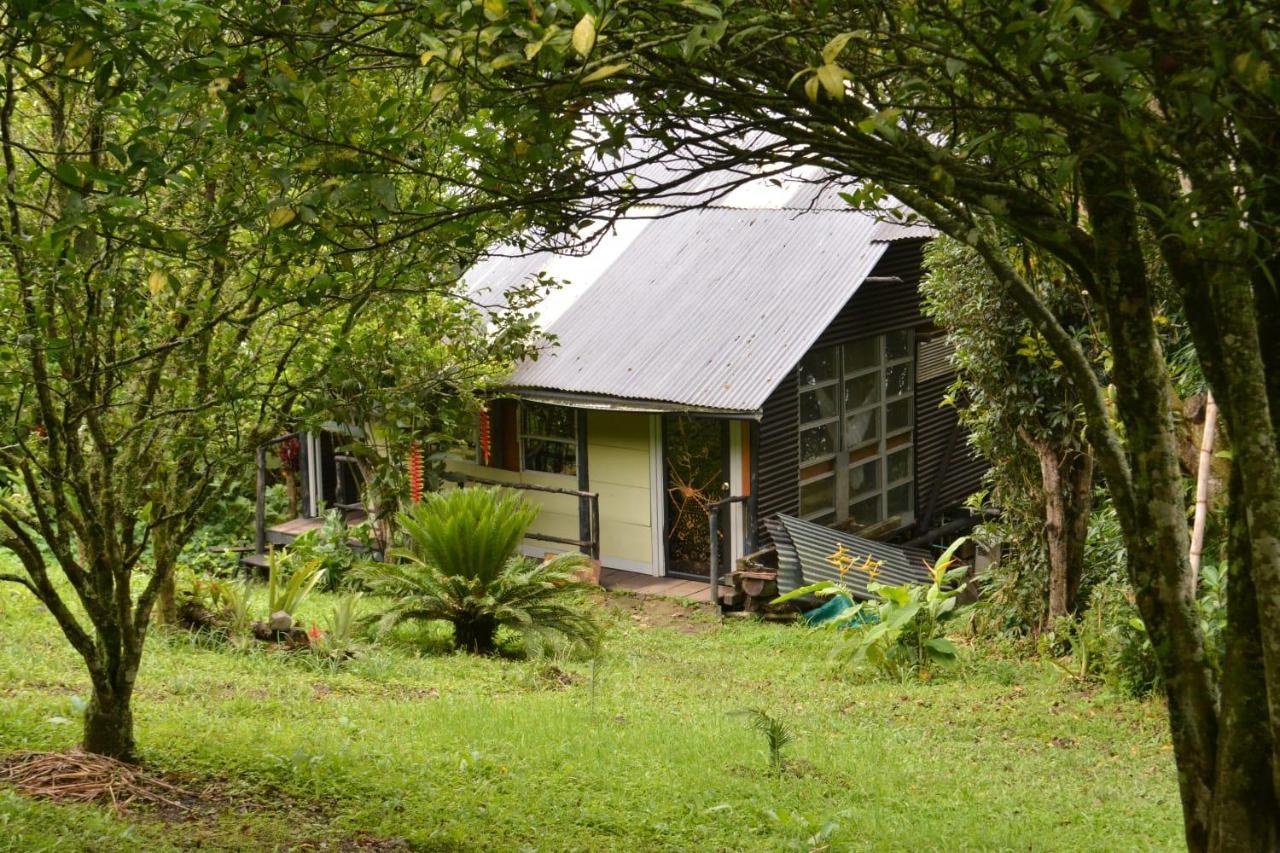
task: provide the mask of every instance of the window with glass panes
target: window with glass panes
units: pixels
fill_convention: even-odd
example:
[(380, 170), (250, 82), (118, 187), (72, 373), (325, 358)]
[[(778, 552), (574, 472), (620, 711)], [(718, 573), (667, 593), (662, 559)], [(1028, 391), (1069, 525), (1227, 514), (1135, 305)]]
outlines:
[(576, 411), (567, 407), (521, 402), (520, 435), (521, 464), (522, 470), (571, 475), (576, 474), (576, 458), (577, 444)]
[(813, 349), (799, 365), (800, 457), (800, 513), (803, 518), (823, 523), (851, 523), (861, 526), (896, 517), (907, 523), (913, 517), (913, 367), (911, 330), (903, 330), (835, 346)]

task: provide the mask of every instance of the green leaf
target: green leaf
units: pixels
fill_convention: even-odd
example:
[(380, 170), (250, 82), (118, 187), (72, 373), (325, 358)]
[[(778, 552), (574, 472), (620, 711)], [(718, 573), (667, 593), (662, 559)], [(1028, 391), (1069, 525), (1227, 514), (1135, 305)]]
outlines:
[(93, 55), (92, 50), (88, 44), (82, 40), (78, 40), (69, 47), (64, 57), (64, 61), (63, 65), (66, 70), (71, 70), (83, 67), (89, 65), (92, 61)]
[(490, 20), (495, 20), (500, 19), (506, 16), (507, 10), (506, 0), (484, 0), (483, 8), (486, 15)]
[(841, 586), (831, 581), (820, 581), (809, 585), (798, 588), (775, 599), (772, 603), (781, 603), (811, 594), (822, 595), (835, 595), (841, 591)]
[(684, 0), (682, 5), (693, 10), (698, 13), (710, 18), (718, 20), (722, 19), (722, 11), (716, 6), (702, 0)]
[(595, 16), (591, 14), (585, 14), (574, 28), (572, 32), (571, 42), (574, 49), (580, 56), (586, 57), (594, 47), (597, 37)]
[(843, 101), (845, 89), (845, 81), (847, 73), (843, 68), (831, 61), (817, 69), (816, 76), (827, 94), (839, 101)]
[(1119, 57), (1112, 55), (1099, 55), (1090, 57), (1089, 62), (1104, 76), (1114, 82), (1123, 82), (1130, 68), (1129, 64)]
[(156, 296), (165, 288), (168, 283), (168, 277), (165, 271), (157, 269), (152, 271), (148, 277), (148, 288), (152, 296)]
[(953, 659), (957, 657), (958, 651), (954, 645), (945, 637), (935, 637), (926, 641), (924, 645), (933, 653), (945, 659)]
[(55, 171), (55, 175), (59, 181), (72, 187), (81, 187), (81, 179), (79, 171), (73, 163), (69, 161), (63, 161), (56, 166)]
[(520, 53), (512, 52), (507, 52), (497, 57), (490, 63), (490, 67), (496, 71), (525, 61)]
[(840, 54), (844, 49), (848, 42), (858, 34), (854, 32), (839, 33), (826, 44), (822, 50), (822, 56), (824, 63), (832, 63)]
[(452, 89), (452, 84), (448, 82), (438, 82), (433, 85), (429, 93), (429, 98), (432, 103), (439, 103), (449, 94)]
[(276, 229), (282, 228), (294, 220), (296, 216), (296, 211), (289, 207), (277, 207), (270, 212), (268, 219), (271, 228)]
[(624, 62), (602, 66), (596, 69), (582, 78), (580, 82), (583, 84), (587, 84), (608, 78), (628, 68), (630, 63)]
[(919, 602), (912, 602), (895, 610), (886, 618), (883, 624), (890, 628), (897, 628), (906, 624), (912, 620), (923, 605)]
[(804, 90), (806, 95), (811, 102), (817, 103), (820, 83), (816, 74), (807, 79), (804, 85)]

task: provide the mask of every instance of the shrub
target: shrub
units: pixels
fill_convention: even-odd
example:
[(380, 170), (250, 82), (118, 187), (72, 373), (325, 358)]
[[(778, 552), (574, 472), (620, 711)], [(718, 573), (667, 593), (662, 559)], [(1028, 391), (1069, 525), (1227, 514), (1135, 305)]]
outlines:
[(245, 582), (236, 582), (224, 579), (212, 581), (210, 588), (211, 601), (215, 609), (219, 611), (226, 621), (228, 632), (234, 636), (242, 635), (249, 631), (252, 623), (251, 606), (251, 594)]
[(350, 544), (352, 539), (360, 537), (363, 531), (348, 527), (341, 510), (334, 509), (326, 512), (322, 527), (306, 531), (289, 544), (289, 552), (303, 562), (312, 564), (325, 571), (322, 586), (326, 591), (335, 591), (347, 584), (352, 567), (358, 562), (359, 556)]
[(1153, 646), (1137, 610), (1132, 592), (1126, 584), (1115, 579), (1097, 583), (1090, 596), (1088, 611), (1078, 620), (1064, 620), (1042, 639), (1042, 651), (1052, 653), (1056, 647), (1067, 646), (1072, 660), (1072, 666), (1057, 664), (1076, 679), (1098, 679), (1118, 693), (1139, 699), (1158, 689), (1162, 682)]
[[(1065, 620), (1040, 642), (1042, 655), (1069, 655), (1072, 664), (1068, 665), (1053, 657), (1055, 663), (1074, 678), (1099, 680), (1118, 693), (1134, 698), (1142, 698), (1161, 689), (1162, 678), (1153, 646), (1138, 611), (1133, 593), (1127, 583), (1114, 578), (1097, 584), (1092, 590), (1088, 610), (1077, 620)], [(1227, 567), (1209, 563), (1200, 572), (1197, 608), (1205, 641), (1206, 660), (1215, 671), (1220, 671), (1223, 654), (1223, 630), (1226, 624)]]
[[(892, 586), (869, 582), (866, 587), (877, 599), (856, 603), (826, 625), (848, 631), (832, 653), (856, 666), (871, 666), (882, 674), (901, 679), (913, 675), (928, 680), (934, 665), (950, 665), (956, 661), (957, 651), (945, 635), (947, 626), (968, 612), (969, 608), (958, 606), (958, 597), (967, 586), (959, 581), (968, 569), (964, 566), (954, 566), (956, 550), (967, 540), (957, 539), (929, 568), (931, 583)], [(777, 599), (775, 603), (807, 595), (844, 596), (854, 601), (852, 589), (842, 581), (850, 570), (866, 572), (873, 580), (878, 573), (877, 563), (869, 557), (860, 561), (841, 547), (831, 558), (840, 570), (841, 581), (823, 581), (800, 588)]]
[(600, 632), (594, 619), (574, 601), (573, 592), (587, 588), (575, 575), (588, 561), (581, 554), (564, 554), (542, 563), (520, 555), (517, 548), (538, 512), (510, 491), (475, 487), (431, 494), (398, 519), (407, 537), (406, 547), (391, 551), (392, 562), (358, 567), (353, 574), (373, 593), (392, 600), (379, 621), (383, 631), (405, 620), (443, 620), (453, 624), (455, 648), (483, 654), (495, 652), (497, 630), (504, 625), (528, 636), (550, 635), (594, 645)]

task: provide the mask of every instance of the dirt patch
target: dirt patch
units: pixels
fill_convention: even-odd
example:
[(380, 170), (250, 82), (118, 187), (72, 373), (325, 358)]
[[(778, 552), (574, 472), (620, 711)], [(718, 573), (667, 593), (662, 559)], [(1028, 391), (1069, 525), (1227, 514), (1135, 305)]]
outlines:
[(583, 676), (563, 669), (553, 664), (549, 664), (540, 668), (536, 673), (536, 682), (540, 688), (548, 690), (562, 690), (583, 682)]
[(654, 628), (668, 628), (689, 634), (698, 634), (718, 630), (720, 623), (710, 605), (684, 603), (676, 599), (654, 596), (601, 592), (595, 596), (597, 603), (621, 613), (638, 627), (647, 629)]

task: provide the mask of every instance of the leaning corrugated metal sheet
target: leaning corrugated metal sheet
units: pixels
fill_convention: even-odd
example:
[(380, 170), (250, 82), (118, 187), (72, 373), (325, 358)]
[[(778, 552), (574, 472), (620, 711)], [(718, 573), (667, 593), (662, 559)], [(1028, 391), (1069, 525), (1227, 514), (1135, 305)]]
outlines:
[[(874, 216), (851, 211), (801, 213), (785, 210), (747, 210), (715, 207), (688, 211), (649, 223), (549, 328), (560, 344), (538, 360), (521, 364), (507, 383), (512, 388), (553, 390), (675, 403), (734, 412), (757, 412), (772, 391), (857, 290), (887, 247), (872, 239), (879, 222)], [(494, 275), (486, 269), (486, 281), (496, 284)]]
[[(785, 515), (779, 515), (764, 521), (777, 550), (779, 565), (778, 586), (782, 594), (802, 586), (824, 580), (831, 581), (840, 580), (838, 569), (829, 559), (841, 544), (859, 563), (868, 556), (879, 562), (877, 582), (889, 585), (929, 582), (929, 575), (920, 553), (882, 542), (867, 539)], [(843, 579), (858, 598), (867, 599), (873, 598), (866, 588), (868, 577), (863, 571), (850, 570)]]

